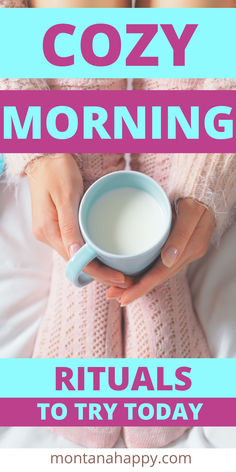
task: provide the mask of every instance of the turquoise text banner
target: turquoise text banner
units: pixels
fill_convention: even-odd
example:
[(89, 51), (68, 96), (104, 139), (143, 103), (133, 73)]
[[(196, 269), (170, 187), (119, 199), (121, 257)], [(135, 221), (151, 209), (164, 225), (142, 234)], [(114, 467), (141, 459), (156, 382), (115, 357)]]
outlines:
[[(235, 45), (236, 41), (236, 9), (193, 9), (162, 9), (62, 9), (13, 9), (1, 8), (0, 13), (0, 78), (54, 78), (65, 77), (69, 78), (142, 77), (157, 78), (166, 77), (171, 78), (178, 77), (189, 78), (218, 77), (231, 78), (236, 77)], [(120, 52), (115, 62), (110, 65), (104, 66), (91, 65), (81, 52), (81, 39), (84, 31), (93, 24), (107, 24), (116, 29), (120, 38)], [(127, 65), (126, 60), (140, 38), (141, 33), (127, 33), (127, 25), (158, 25), (157, 31), (144, 51), (142, 55), (146, 57), (158, 57), (158, 65)], [(43, 51), (43, 39), (48, 29), (57, 24), (69, 24), (75, 27), (73, 34), (59, 34), (55, 40), (55, 52), (59, 57), (74, 56), (74, 64), (66, 66), (52, 65), (46, 58)], [(179, 66), (173, 65), (173, 49), (161, 25), (172, 24), (179, 39), (187, 24), (198, 25), (185, 49), (185, 65)], [(117, 41), (109, 43), (108, 36), (104, 33), (95, 34), (93, 44), (94, 54), (98, 57), (106, 56), (110, 48), (110, 53), (114, 49), (114, 57), (116, 52)], [(83, 45), (86, 50), (86, 37)]]
[[(0, 359), (0, 398), (81, 398), (85, 397), (96, 398), (144, 398), (176, 398), (180, 397), (187, 398), (236, 398), (236, 359)], [(109, 383), (109, 371), (111, 367), (115, 367), (115, 378), (117, 384), (121, 384), (123, 368), (128, 367), (128, 384), (125, 389), (118, 391), (112, 389)], [(69, 379), (76, 389), (70, 390), (63, 385), (62, 390), (56, 390), (56, 368), (63, 368), (65, 372), (70, 372)], [(176, 384), (183, 385), (181, 381), (176, 381), (176, 370), (183, 367), (189, 371), (185, 376), (192, 381), (186, 384), (188, 388), (180, 391), (175, 388)], [(136, 390), (132, 389), (135, 379), (137, 385), (137, 373), (141, 366), (143, 373), (139, 380), (147, 379), (147, 370), (154, 388), (150, 390), (145, 386), (141, 386)], [(94, 390), (94, 374), (90, 371), (97, 367), (101, 370), (99, 377), (99, 389)], [(173, 386), (172, 390), (165, 389), (157, 390), (160, 385)], [(80, 390), (77, 389), (78, 384), (82, 385), (81, 378), (84, 378), (84, 388)], [(80, 382), (78, 382), (78, 368), (80, 368)]]

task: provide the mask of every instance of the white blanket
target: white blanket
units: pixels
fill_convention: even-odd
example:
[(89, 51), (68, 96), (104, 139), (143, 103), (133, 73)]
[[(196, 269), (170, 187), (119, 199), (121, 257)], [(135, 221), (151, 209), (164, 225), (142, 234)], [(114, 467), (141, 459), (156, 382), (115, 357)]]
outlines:
[[(21, 181), (16, 196), (14, 186), (7, 187), (1, 178), (0, 183), (0, 326), (0, 357), (31, 357), (35, 338), (40, 318), (44, 311), (47, 301), (51, 267), (51, 250), (34, 239), (31, 233), (30, 200), (28, 187), (26, 181)], [(192, 265), (189, 274), (195, 307), (206, 334), (212, 354), (216, 357), (236, 357), (236, 252), (235, 248), (236, 236), (236, 223), (225, 233), (219, 249), (211, 248), (203, 259)], [(0, 447), (74, 447), (75, 445), (45, 428), (0, 428)], [(236, 428), (193, 428), (171, 446), (178, 447), (236, 447)], [(125, 447), (121, 436), (116, 447)]]

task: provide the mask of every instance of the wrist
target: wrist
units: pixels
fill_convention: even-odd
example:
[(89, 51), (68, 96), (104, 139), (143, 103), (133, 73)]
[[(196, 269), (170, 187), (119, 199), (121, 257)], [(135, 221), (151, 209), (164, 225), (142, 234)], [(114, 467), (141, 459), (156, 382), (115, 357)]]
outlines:
[(214, 218), (215, 224), (216, 226), (216, 220), (215, 215), (211, 207), (210, 207), (205, 203), (193, 197), (189, 196), (190, 197), (186, 196), (182, 197), (177, 198), (179, 199), (174, 200), (174, 205), (176, 213), (177, 215), (178, 213), (178, 206), (180, 202), (187, 199), (192, 206), (193, 213), (195, 211), (193, 210), (199, 206), (203, 207), (210, 215), (211, 213), (212, 218)]
[(41, 168), (42, 165), (47, 165), (49, 159), (57, 159), (64, 158), (67, 156), (71, 156), (71, 154), (48, 154), (44, 153), (46, 154), (39, 154), (34, 157), (29, 161), (25, 167), (24, 172), (28, 177), (34, 173), (37, 169)]

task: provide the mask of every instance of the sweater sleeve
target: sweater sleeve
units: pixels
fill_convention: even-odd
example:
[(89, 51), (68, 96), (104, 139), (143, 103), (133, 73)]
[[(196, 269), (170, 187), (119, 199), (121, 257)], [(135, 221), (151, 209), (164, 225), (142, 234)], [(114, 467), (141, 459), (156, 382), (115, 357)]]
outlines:
[(236, 217), (236, 154), (197, 154), (183, 155), (177, 154), (173, 155), (169, 183), (169, 192), (171, 200), (176, 202), (181, 198), (185, 198), (190, 197), (206, 206), (214, 214), (216, 222), (216, 230), (213, 238), (217, 243), (224, 231)]
[[(38, 153), (23, 153), (19, 154), (5, 154), (4, 156), (7, 172), (10, 178), (17, 178), (25, 175), (25, 170), (29, 163), (37, 158), (41, 157), (46, 156), (46, 154)], [(26, 79), (19, 78), (15, 79), (0, 79), (0, 90), (47, 90), (50, 88), (47, 83), (46, 79)], [(25, 8), (29, 7), (29, 0), (0, 0), (0, 8)], [(49, 155), (53, 157), (58, 155)]]
[[(226, 228), (235, 219), (236, 215), (236, 154), (227, 154), (195, 154), (183, 155), (177, 154), (173, 155), (172, 159), (169, 182), (169, 190), (170, 198), (176, 202), (181, 198), (191, 197), (204, 205), (214, 214), (216, 222), (216, 230), (212, 240), (218, 241)], [(195, 84), (195, 88), (207, 90), (231, 90), (236, 89), (236, 79), (198, 79), (198, 84)]]
[[(19, 154), (13, 153), (15, 154), (5, 154), (4, 157), (8, 174), (12, 177), (17, 178), (25, 175), (25, 171), (28, 164), (35, 159), (42, 156), (45, 156), (45, 154), (39, 153), (24, 153)], [(45, 79), (0, 79), (0, 90), (48, 90), (49, 87)]]

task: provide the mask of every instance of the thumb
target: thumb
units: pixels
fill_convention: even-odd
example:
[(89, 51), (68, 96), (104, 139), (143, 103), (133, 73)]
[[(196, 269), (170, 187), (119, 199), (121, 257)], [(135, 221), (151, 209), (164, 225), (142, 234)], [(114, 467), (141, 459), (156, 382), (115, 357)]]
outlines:
[(68, 259), (74, 255), (84, 244), (83, 238), (80, 231), (79, 227), (78, 218), (78, 211), (79, 203), (73, 202), (66, 202), (58, 208), (58, 219), (61, 236), (66, 252), (68, 256)]
[(184, 199), (179, 202), (177, 218), (171, 233), (161, 252), (161, 258), (164, 265), (169, 268), (175, 265), (178, 261), (182, 255), (195, 229), (205, 210), (203, 206), (191, 199)]

